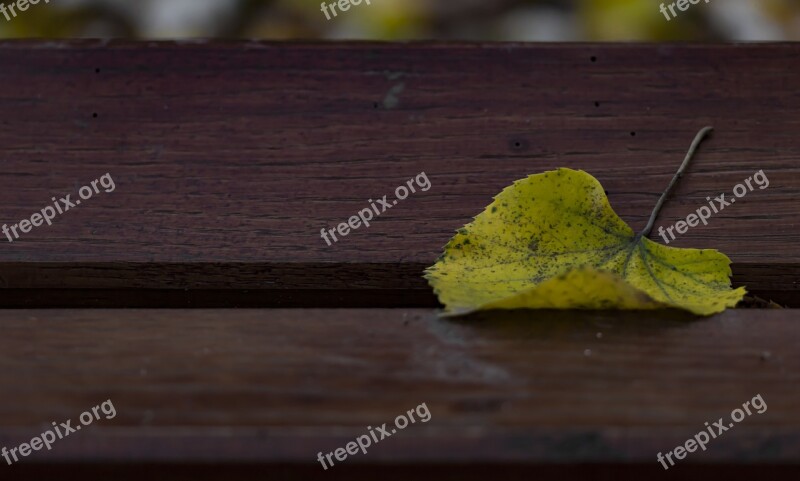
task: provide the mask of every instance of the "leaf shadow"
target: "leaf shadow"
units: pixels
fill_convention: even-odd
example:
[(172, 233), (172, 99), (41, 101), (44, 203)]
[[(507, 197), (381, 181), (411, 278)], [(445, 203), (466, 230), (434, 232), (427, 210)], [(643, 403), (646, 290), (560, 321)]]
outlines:
[(606, 330), (612, 330), (630, 335), (653, 335), (659, 332), (686, 328), (694, 321), (702, 321), (710, 318), (695, 315), (679, 309), (670, 309), (631, 311), (609, 310), (576, 310), (520, 309), (518, 310), (498, 310), (480, 311), (464, 315), (445, 318), (449, 322), (484, 334), (512, 338), (551, 338), (585, 333), (589, 333), (593, 336)]

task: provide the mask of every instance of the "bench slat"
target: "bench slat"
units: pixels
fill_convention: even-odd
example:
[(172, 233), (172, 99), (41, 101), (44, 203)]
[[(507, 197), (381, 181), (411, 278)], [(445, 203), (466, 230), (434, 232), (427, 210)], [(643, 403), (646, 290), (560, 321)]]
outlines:
[(552, 463), (590, 463), (621, 468), (645, 465), (656, 469), (655, 453), (668, 451), (760, 393), (768, 408), (763, 414), (754, 414), (711, 443), (705, 453), (693, 453), (684, 464), (800, 464), (800, 327), (797, 310), (737, 310), (694, 323), (675, 310), (642, 314), (531, 312), (455, 321), (438, 319), (434, 310), (419, 309), (249, 310), (0, 310), (0, 371), (14, 374), (0, 378), (0, 425), (0, 445), (12, 447), (41, 432), (50, 422), (77, 418), (81, 412), (111, 398), (118, 414), (113, 420), (102, 420), (57, 443), (52, 451), (27, 458), (23, 464), (170, 463), (187, 466), (206, 462), (279, 466), (294, 463), (299, 471), (314, 466), (317, 451), (327, 452), (425, 402), (432, 420), (415, 424), (376, 445), (373, 452), (347, 460), (346, 466), (407, 464), (504, 465), (542, 469)]
[[(562, 166), (584, 169), (602, 181), (617, 212), (636, 229), (641, 229), (697, 130), (707, 123), (716, 127), (663, 212), (659, 225), (670, 226), (718, 195), (763, 169), (771, 182), (766, 190), (756, 190), (675, 241), (672, 245), (720, 249), (732, 258), (736, 281), (784, 302), (794, 302), (800, 274), (796, 193), (800, 187), (800, 94), (800, 45), (778, 44), (719, 46), (673, 45), (376, 44), (372, 43), (295, 44), (248, 43), (214, 44), (53, 42), (0, 42), (0, 84), (14, 87), (0, 96), (0, 196), (4, 223), (13, 224), (48, 206), (51, 196), (77, 195), (78, 188), (110, 172), (117, 190), (99, 194), (0, 250), (0, 274), (4, 287), (24, 290), (9, 297), (28, 296), (24, 289), (257, 289), (428, 290), (418, 273), (435, 259), (450, 235), (491, 201), (491, 197), (518, 177)], [(392, 200), (394, 189), (424, 170), (433, 185), (427, 192), (417, 192), (329, 248), (319, 230), (334, 227), (385, 194)]]

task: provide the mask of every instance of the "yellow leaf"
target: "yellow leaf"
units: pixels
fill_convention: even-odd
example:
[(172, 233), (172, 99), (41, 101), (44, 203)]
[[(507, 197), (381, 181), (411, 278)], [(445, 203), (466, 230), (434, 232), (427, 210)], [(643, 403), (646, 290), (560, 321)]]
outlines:
[(719, 251), (667, 247), (636, 234), (613, 210), (600, 183), (586, 172), (562, 168), (557, 170), (529, 176), (504, 189), (485, 210), (456, 234), (445, 247), (444, 254), (426, 272), (426, 277), (449, 314), (459, 314), (482, 309), (544, 308), (611, 309), (650, 309), (675, 306), (701, 315), (710, 315), (736, 305), (744, 296), (745, 288), (730, 288), (730, 260)]

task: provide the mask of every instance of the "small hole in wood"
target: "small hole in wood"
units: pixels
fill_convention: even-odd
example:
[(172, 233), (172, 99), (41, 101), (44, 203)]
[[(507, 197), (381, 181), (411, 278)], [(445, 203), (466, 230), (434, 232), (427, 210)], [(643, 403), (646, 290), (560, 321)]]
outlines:
[(595, 107), (600, 107), (600, 103), (597, 101), (595, 102), (594, 103)]
[(98, 67), (97, 69), (96, 67), (95, 72), (99, 74), (100, 73), (100, 69)]
[(509, 149), (513, 151), (527, 151), (529, 148), (529, 142), (524, 138), (513, 138), (508, 140), (508, 145)]
[(98, 114), (97, 113), (93, 113), (93, 118), (97, 118), (98, 116)]
[(636, 132), (632, 132), (629, 134), (633, 137), (634, 137), (636, 136)]
[(591, 62), (595, 62), (597, 61), (597, 57), (596, 56), (592, 56), (591, 58)]

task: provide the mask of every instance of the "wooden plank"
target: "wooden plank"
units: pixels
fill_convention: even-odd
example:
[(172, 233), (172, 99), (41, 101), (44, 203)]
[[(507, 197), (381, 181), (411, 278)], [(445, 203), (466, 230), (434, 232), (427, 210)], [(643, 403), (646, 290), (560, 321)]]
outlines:
[[(337, 289), (363, 300), (363, 291), (416, 292), (424, 306), (433, 303), (419, 271), (434, 260), (452, 232), (480, 211), (502, 187), (528, 174), (564, 166), (588, 170), (603, 183), (617, 212), (636, 229), (641, 228), (698, 128), (708, 123), (717, 127), (664, 211), (659, 224), (670, 225), (717, 196), (762, 169), (771, 183), (766, 190), (757, 189), (672, 244), (719, 249), (733, 258), (735, 281), (783, 302), (794, 302), (800, 274), (796, 193), (800, 187), (798, 132), (800, 128), (800, 44), (721, 45), (333, 44), (234, 43), (0, 42), (0, 83), (10, 87), (0, 94), (0, 194), (4, 223), (16, 223), (48, 205), (52, 196), (61, 197), (110, 172), (117, 189), (96, 196), (0, 250), (0, 277), (8, 299), (44, 303), (49, 290), (69, 289), (88, 306), (106, 290), (192, 290), (256, 292), (244, 304), (284, 305), (287, 290)], [(320, 238), (320, 228), (336, 226), (394, 189), (424, 170), (433, 187), (416, 193), (330, 247)], [(136, 304), (137, 294), (120, 301), (99, 305)]]
[(18, 466), (21, 471), (42, 474), (41, 469), (137, 466), (138, 473), (150, 466), (170, 465), (173, 469), (203, 466), (252, 466), (296, 475), (325, 472), (316, 461), (317, 452), (329, 452), (424, 402), (432, 415), (427, 423), (418, 422), (325, 473), (350, 473), (360, 480), (375, 475), (375, 467), (402, 467), (449, 466), (470, 478), (505, 465), (515, 473), (549, 473), (589, 466), (627, 476), (658, 476), (662, 471), (655, 454), (668, 451), (760, 393), (768, 409), (752, 415), (676, 466), (695, 474), (735, 465), (784, 470), (800, 468), (800, 327), (797, 310), (735, 310), (698, 322), (678, 312), (622, 313), (514, 312), (447, 321), (426, 309), (287, 310), (0, 310), (0, 371), (0, 442), (0, 446), (12, 447), (38, 434), (53, 421), (65, 421), (110, 398), (118, 414), (111, 420), (102, 419), (54, 445), (53, 451), (36, 453)]
[[(343, 468), (340, 472), (332, 470), (320, 474), (315, 468), (295, 465), (275, 467), (256, 465), (244, 465), (210, 464), (199, 466), (184, 466), (167, 464), (147, 465), (90, 465), (86, 466), (60, 465), (35, 466), (17, 469), (14, 479), (27, 480), (39, 480), (62, 476), (67, 471), (74, 475), (74, 479), (131, 481), (145, 479), (166, 479), (180, 481), (212, 480), (255, 481), (266, 479), (297, 480), (319, 479), (340, 481), (379, 479), (389, 481), (404, 481), (410, 479), (421, 479), (456, 481), (481, 481), (502, 473), (503, 479), (520, 480), (529, 479), (533, 472), (529, 466), (509, 465), (436, 465), (356, 466)], [(676, 472), (654, 472), (651, 467), (639, 466), (610, 467), (596, 464), (566, 465), (553, 464), (539, 467), (535, 471), (536, 480), (557, 481), (565, 479), (578, 479), (591, 481), (616, 480), (666, 480), (675, 479)], [(740, 466), (690, 466), (684, 467), (678, 475), (681, 480), (692, 481), (727, 480), (734, 481), (747, 481), (761, 477), (769, 479), (793, 479), (798, 470), (788, 466)]]

